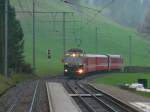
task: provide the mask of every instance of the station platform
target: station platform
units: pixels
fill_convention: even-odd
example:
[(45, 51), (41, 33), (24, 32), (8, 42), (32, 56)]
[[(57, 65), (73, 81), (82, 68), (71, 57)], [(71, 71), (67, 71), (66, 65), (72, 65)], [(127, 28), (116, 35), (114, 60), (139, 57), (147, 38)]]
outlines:
[(46, 84), (47, 88), (48, 98), (49, 102), (50, 112), (81, 112), (81, 111), (77, 105), (69, 95), (65, 89), (62, 84), (53, 82), (47, 82)]

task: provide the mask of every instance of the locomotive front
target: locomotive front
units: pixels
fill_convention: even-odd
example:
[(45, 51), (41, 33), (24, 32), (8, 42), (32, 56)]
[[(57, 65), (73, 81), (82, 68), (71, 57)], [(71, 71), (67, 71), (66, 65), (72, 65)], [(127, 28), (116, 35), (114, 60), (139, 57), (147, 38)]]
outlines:
[(64, 64), (64, 75), (67, 76), (82, 76), (84, 74), (83, 63), (83, 58), (84, 52), (82, 50), (78, 49), (73, 49), (69, 50), (66, 52), (63, 60)]

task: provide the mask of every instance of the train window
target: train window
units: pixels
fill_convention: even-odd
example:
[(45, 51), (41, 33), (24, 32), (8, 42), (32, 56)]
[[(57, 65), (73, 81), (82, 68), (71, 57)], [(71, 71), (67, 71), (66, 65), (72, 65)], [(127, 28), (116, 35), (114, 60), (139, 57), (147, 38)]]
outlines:
[(108, 59), (104, 58), (103, 58), (98, 61), (101, 63), (107, 63), (108, 61)]
[(65, 64), (66, 63), (70, 63), (81, 64), (81, 59), (80, 58), (76, 58), (68, 57), (64, 59)]
[(120, 61), (120, 59), (115, 59), (115, 58), (110, 61), (113, 63), (119, 63)]

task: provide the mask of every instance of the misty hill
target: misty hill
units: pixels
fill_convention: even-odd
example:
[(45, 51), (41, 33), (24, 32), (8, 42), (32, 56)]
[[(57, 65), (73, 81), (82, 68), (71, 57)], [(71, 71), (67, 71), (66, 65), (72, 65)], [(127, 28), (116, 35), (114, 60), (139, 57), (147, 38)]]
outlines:
[[(114, 0), (114, 1), (110, 7), (106, 10), (105, 10), (103, 14), (109, 17), (116, 22), (123, 25), (133, 27), (137, 27), (143, 22), (145, 15), (145, 13), (149, 10), (150, 4), (150, 0)], [(112, 0), (81, 0), (82, 2), (80, 3), (87, 5), (93, 5), (97, 7), (97, 8), (102, 6), (106, 4)]]

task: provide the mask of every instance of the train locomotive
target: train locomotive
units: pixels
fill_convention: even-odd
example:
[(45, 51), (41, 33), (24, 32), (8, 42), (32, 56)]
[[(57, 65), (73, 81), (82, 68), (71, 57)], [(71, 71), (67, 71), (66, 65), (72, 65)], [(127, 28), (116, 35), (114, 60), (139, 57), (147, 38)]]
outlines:
[(74, 48), (75, 49), (71, 49), (66, 52), (63, 60), (64, 66), (64, 75), (67, 76), (71, 76), (82, 77), (87, 75), (87, 73), (95, 72), (100, 71), (112, 71), (117, 70), (121, 71), (123, 68), (123, 59), (121, 55), (107, 55), (91, 54), (86, 54), (83, 50)]

